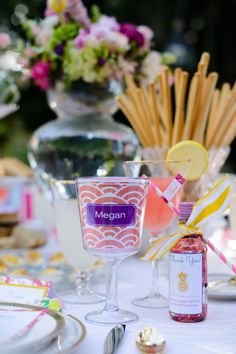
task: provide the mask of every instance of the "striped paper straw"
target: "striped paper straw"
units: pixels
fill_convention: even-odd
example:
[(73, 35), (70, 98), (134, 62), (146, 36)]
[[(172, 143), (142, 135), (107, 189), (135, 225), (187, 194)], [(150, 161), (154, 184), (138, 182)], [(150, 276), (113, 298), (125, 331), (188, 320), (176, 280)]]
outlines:
[[(209, 240), (203, 237), (204, 242), (208, 245), (211, 250), (222, 260), (224, 264), (226, 264), (236, 275), (236, 265), (235, 265), (230, 261), (226, 257), (223, 253), (216, 248)], [(150, 186), (156, 192), (159, 197), (163, 199), (172, 210), (178, 215), (180, 215), (180, 211), (178, 209), (171, 201), (166, 199), (163, 195), (162, 191), (153, 183), (149, 180)]]
[(224, 263), (225, 264), (236, 274), (236, 266), (227, 259), (225, 255), (220, 251), (207, 239), (203, 237), (204, 242), (208, 245), (213, 252), (221, 259)]
[(157, 194), (171, 209), (179, 216), (180, 216), (180, 212), (171, 201), (166, 199), (163, 195), (162, 191), (153, 183), (149, 180), (150, 187), (154, 190)]

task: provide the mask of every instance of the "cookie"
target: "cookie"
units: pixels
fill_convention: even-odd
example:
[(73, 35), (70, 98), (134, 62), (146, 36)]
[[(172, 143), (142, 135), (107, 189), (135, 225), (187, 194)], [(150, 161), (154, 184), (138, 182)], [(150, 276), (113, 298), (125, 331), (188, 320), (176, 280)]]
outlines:
[(6, 266), (11, 267), (17, 267), (21, 265), (22, 265), (23, 262), (21, 258), (16, 255), (12, 253), (7, 253), (9, 254), (5, 254), (0, 257), (0, 259)]
[(62, 252), (59, 252), (52, 254), (48, 260), (48, 264), (54, 266), (56, 266), (63, 265), (65, 262), (64, 254)]
[(43, 265), (44, 261), (44, 258), (40, 252), (36, 251), (29, 251), (24, 254), (24, 258), (25, 264), (32, 266), (39, 266)]
[(16, 247), (19, 248), (33, 248), (38, 247), (44, 245), (46, 240), (45, 239), (44, 233), (40, 230), (31, 228), (29, 228), (19, 225), (14, 228), (12, 234), (16, 241)]

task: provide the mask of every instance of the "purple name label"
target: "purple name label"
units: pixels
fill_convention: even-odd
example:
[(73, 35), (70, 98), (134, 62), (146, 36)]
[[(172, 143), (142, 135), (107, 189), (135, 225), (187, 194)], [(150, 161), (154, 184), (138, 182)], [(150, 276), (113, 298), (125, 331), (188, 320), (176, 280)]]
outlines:
[(136, 206), (132, 204), (88, 204), (86, 207), (86, 218), (87, 224), (95, 226), (123, 226), (134, 225), (136, 216)]

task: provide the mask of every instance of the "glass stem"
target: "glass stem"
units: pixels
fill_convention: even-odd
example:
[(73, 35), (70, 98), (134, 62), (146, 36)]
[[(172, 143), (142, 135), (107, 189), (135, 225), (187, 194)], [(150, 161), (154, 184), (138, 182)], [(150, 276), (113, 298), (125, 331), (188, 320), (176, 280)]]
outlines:
[(89, 286), (90, 272), (86, 270), (78, 270), (76, 275), (76, 279), (75, 283), (76, 287), (76, 293), (79, 295), (83, 295), (87, 294), (90, 290), (89, 291)]
[(153, 266), (153, 275), (152, 282), (151, 293), (157, 295), (159, 294), (159, 267), (158, 263), (159, 263), (158, 259), (157, 259), (152, 262)]
[[(152, 262), (153, 266), (153, 276), (152, 281), (151, 294), (155, 295), (159, 295), (159, 260), (157, 259)], [(160, 234), (154, 233), (152, 233), (151, 236), (150, 240), (150, 244), (152, 244), (160, 238)]]
[(106, 263), (106, 300), (105, 304), (104, 311), (108, 311), (110, 312), (117, 311), (119, 308), (117, 302), (117, 269), (119, 262), (120, 261), (114, 260), (104, 260)]

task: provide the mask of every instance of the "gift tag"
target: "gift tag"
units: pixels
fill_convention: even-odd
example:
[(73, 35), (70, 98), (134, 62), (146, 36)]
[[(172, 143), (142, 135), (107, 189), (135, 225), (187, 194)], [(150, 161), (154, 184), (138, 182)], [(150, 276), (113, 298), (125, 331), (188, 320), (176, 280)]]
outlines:
[(33, 280), (21, 278), (15, 278), (8, 276), (2, 276), (0, 279), (0, 302), (11, 302), (25, 304), (34, 305), (32, 304), (37, 304), (42, 301), (46, 297), (48, 297), (50, 290), (51, 286), (51, 282), (38, 280)]

